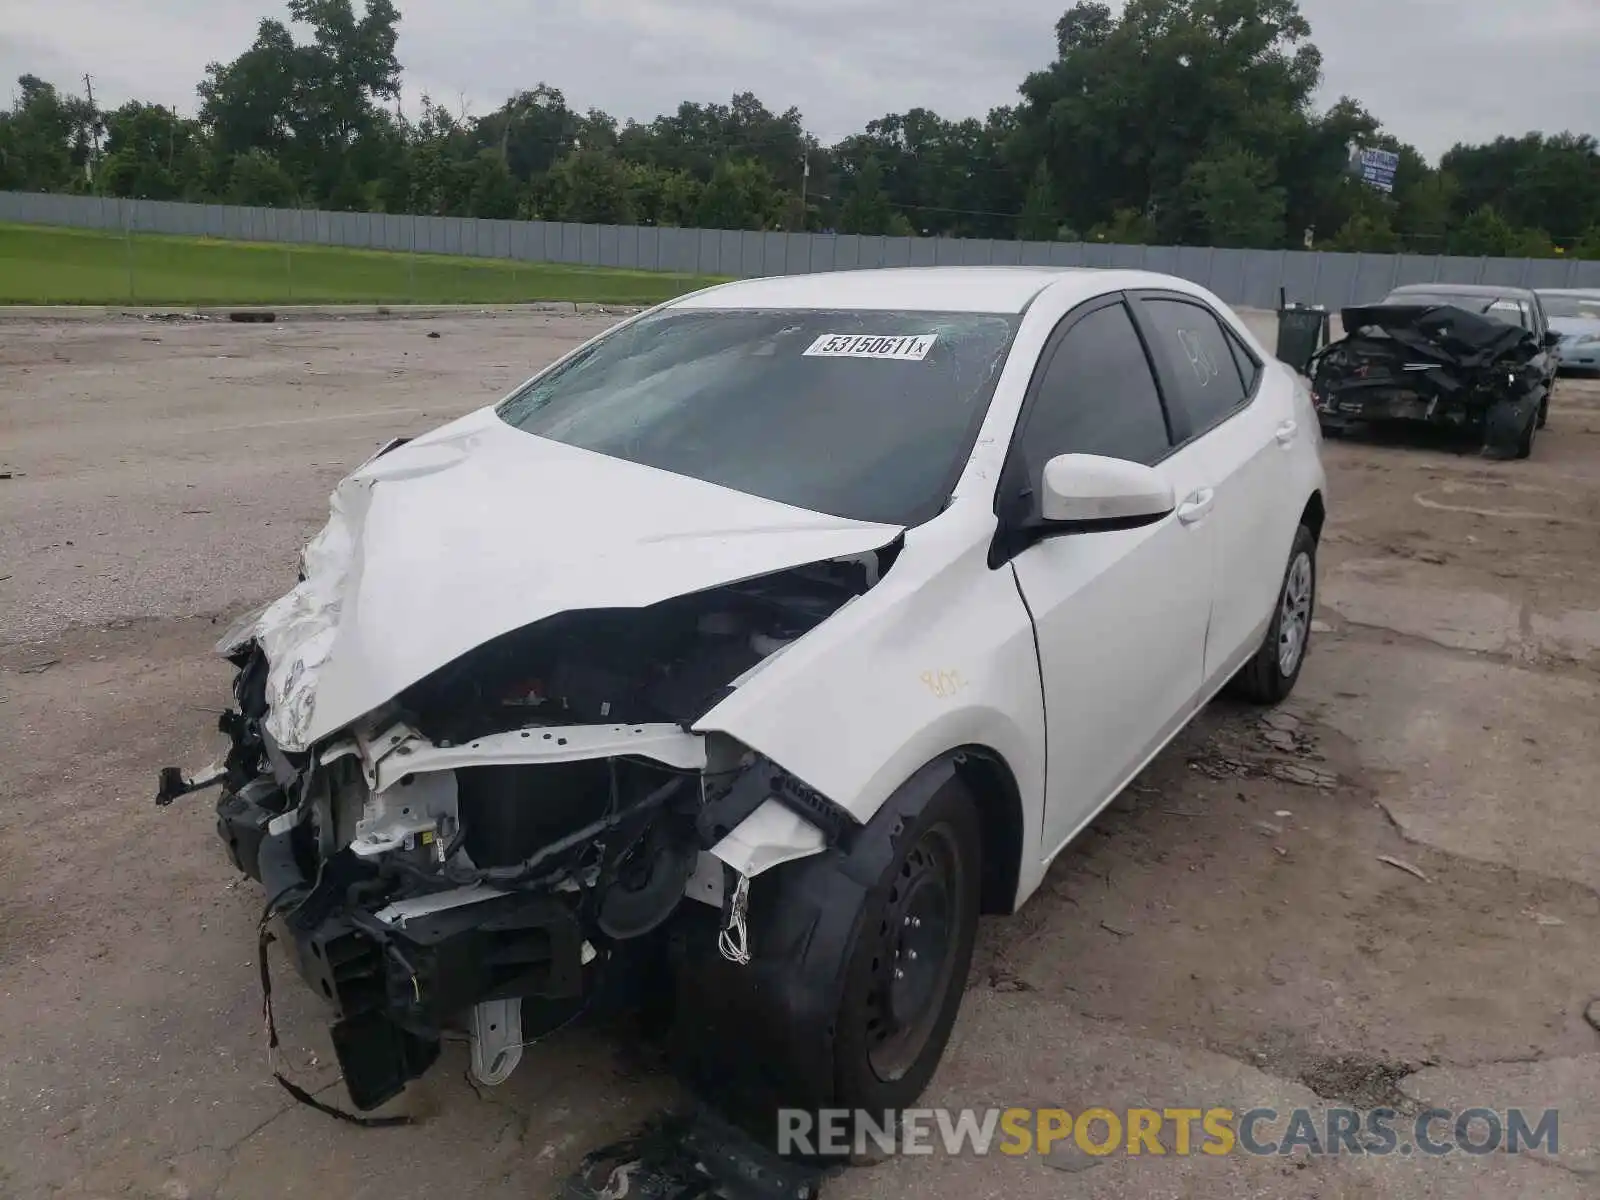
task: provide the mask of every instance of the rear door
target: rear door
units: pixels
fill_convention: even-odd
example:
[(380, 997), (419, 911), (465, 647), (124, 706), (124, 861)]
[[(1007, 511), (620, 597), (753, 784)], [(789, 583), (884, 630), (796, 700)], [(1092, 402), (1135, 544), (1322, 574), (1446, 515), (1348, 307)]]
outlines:
[(1291, 455), (1298, 441), (1313, 434), (1301, 428), (1286, 373), (1268, 369), (1209, 305), (1190, 295), (1152, 291), (1135, 294), (1135, 309), (1152, 350), (1163, 393), (1182, 414), (1186, 428), (1185, 450), (1196, 457), (1215, 490), (1215, 532), (1213, 538), (1213, 606), (1205, 643), (1205, 690), (1220, 686), (1259, 645), (1276, 602), (1299, 514), (1289, 510), (1294, 470)]
[(1070, 451), (1097, 454), (1158, 466), (1174, 486), (1179, 508), (1158, 522), (1137, 528), (1048, 536), (1006, 554), (1035, 627), (1042, 679), (1047, 742), (1046, 797), (1042, 843), (1050, 855), (1088, 821), (1192, 713), (1202, 678), (1206, 627), (1211, 613), (1212, 494), (1202, 453), (1173, 448), (1184, 436), (1168, 419), (1144, 343), (1120, 293), (1083, 306), (1065, 317), (1041, 355), (996, 498), (1003, 511), (1025, 518), (1036, 503), (1045, 462)]

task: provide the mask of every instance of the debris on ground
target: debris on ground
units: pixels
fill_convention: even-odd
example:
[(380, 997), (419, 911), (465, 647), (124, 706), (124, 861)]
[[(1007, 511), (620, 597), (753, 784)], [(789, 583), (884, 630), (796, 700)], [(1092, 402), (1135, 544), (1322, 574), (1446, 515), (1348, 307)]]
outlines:
[(1283, 782), (1322, 789), (1333, 789), (1339, 785), (1339, 776), (1326, 771), (1296, 763), (1273, 763), (1269, 771), (1270, 776)]
[(1302, 726), (1301, 720), (1292, 713), (1272, 712), (1247, 725), (1231, 726), (1218, 729), (1205, 746), (1191, 753), (1187, 760), (1190, 768), (1212, 779), (1249, 778), (1272, 778), (1295, 785), (1331, 789), (1339, 785), (1337, 774), (1307, 764), (1323, 761), (1323, 756), (1317, 752), (1315, 739)]
[(1005, 993), (1020, 993), (1034, 990), (1033, 985), (1017, 975), (1011, 968), (1002, 965), (998, 965), (990, 969), (988, 981), (990, 988), (995, 991)]
[(1073, 1143), (1065, 1143), (1052, 1147), (1043, 1157), (1044, 1163), (1051, 1168), (1068, 1173), (1081, 1173), (1101, 1164), (1106, 1159), (1096, 1156), (1092, 1156)]
[(1567, 923), (1561, 918), (1545, 914), (1532, 909), (1525, 909), (1523, 915), (1531, 919), (1537, 924), (1543, 927), (1558, 927), (1563, 926)]
[(1431, 884), (1433, 882), (1430, 877), (1414, 865), (1395, 857), (1386, 855), (1380, 855), (1377, 860), (1412, 875), (1423, 882)]
[(688, 1116), (668, 1114), (650, 1122), (632, 1135), (589, 1153), (563, 1187), (561, 1200), (685, 1200), (720, 1196), (728, 1200), (817, 1200), (823, 1175), (822, 1169), (781, 1158), (720, 1117), (702, 1109)]

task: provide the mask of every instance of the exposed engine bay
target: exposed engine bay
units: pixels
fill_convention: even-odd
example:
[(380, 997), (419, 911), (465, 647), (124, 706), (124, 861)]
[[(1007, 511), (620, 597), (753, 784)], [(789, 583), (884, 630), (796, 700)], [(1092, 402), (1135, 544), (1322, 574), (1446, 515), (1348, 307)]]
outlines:
[(234, 668), (233, 705), (219, 720), (230, 746), (218, 766), (191, 777), (169, 767), (162, 775), (157, 803), (218, 783), (217, 828), (234, 866), (265, 885), (268, 919), (282, 918), (299, 972), (333, 1011), (333, 1040), (352, 1104), (366, 1112), (390, 1100), (433, 1063), (450, 1031), (471, 1039), (473, 1074), (484, 1084), (502, 1083), (522, 1057), (525, 1006), (536, 1006), (541, 1025), (565, 1023), (617, 978), (662, 961), (660, 938), (689, 900), (701, 915), (694, 952), (747, 963), (744, 917), (751, 874), (847, 839), (857, 820), (763, 756), (725, 736), (695, 734), (692, 725), (745, 677), (879, 581), (899, 543), (864, 555), (812, 564), (677, 597), (643, 608), (562, 612), (494, 639), (436, 670), (358, 721), (301, 752), (283, 750), (267, 730), (267, 656), (257, 639), (224, 648)]
[(584, 723), (665, 721), (686, 725), (705, 713), (745, 671), (785, 647), (878, 580), (878, 555), (847, 561), (818, 564), (669, 600), (645, 609), (612, 609), (562, 613), (489, 642), (406, 689), (397, 699), (410, 724), (442, 744), (538, 722)]
[(1531, 331), (1452, 306), (1393, 304), (1346, 308), (1341, 313), (1346, 336), (1315, 353), (1308, 367), (1315, 404), (1326, 427), (1336, 429), (1348, 422), (1406, 420), (1445, 426), (1482, 438), (1488, 448), (1514, 454), (1541, 401), (1544, 375), (1534, 361), (1543, 349)]

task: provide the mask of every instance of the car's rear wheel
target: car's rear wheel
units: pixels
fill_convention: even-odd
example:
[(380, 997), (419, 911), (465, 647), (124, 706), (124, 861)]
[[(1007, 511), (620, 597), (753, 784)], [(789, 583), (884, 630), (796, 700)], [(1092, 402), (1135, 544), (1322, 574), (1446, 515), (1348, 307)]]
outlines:
[(1257, 652), (1233, 680), (1232, 690), (1244, 699), (1261, 704), (1275, 704), (1287, 697), (1298, 679), (1309, 646), (1316, 585), (1316, 540), (1308, 527), (1302, 525), (1297, 530), (1273, 615), (1265, 637)]
[(836, 1101), (840, 1106), (892, 1111), (911, 1105), (925, 1089), (943, 1053), (958, 1011), (970, 964), (980, 900), (980, 827), (975, 806), (963, 786), (942, 787), (905, 825), (898, 839), (898, 848), (873, 885), (859, 919), (857, 939), (850, 958), (837, 1022)]

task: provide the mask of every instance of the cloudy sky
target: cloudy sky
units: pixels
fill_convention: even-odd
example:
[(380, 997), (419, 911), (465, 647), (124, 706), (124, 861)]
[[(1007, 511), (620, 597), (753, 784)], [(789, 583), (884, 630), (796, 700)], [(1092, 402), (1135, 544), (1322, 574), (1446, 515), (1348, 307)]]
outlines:
[[(891, 4), (852, 0), (396, 0), (403, 16), (399, 51), (410, 105), (423, 91), (477, 115), (493, 109), (513, 91), (543, 81), (561, 88), (574, 108), (600, 107), (621, 118), (647, 119), (685, 99), (726, 101), (735, 91), (752, 90), (773, 110), (799, 106), (810, 130), (828, 142), (887, 112), (924, 105), (950, 117), (980, 114), (1011, 101), (1024, 74), (1053, 58), (1053, 26), (1067, 0), (901, 0)], [(1600, 133), (1600, 0), (1300, 0), (1325, 59), (1324, 103), (1346, 92), (1362, 100), (1393, 132), (1435, 158), (1453, 143), (1539, 129)], [(208, 61), (232, 58), (246, 47), (262, 14), (282, 15), (282, 0), (0, 0), (0, 78), (30, 71), (77, 92), (86, 71), (94, 77), (97, 100), (112, 104), (134, 97), (194, 110), (194, 86)]]

